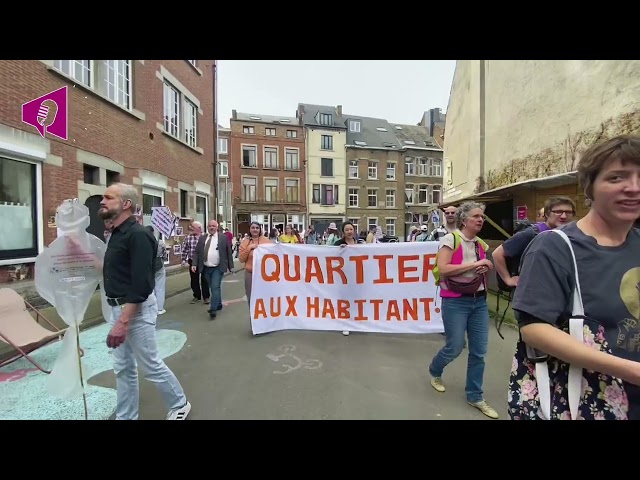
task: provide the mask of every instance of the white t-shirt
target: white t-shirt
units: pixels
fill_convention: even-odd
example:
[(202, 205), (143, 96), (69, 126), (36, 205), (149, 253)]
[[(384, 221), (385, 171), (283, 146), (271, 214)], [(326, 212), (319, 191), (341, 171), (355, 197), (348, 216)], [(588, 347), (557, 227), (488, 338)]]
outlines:
[[(462, 244), (463, 258), (462, 263), (472, 263), (477, 261), (475, 246), (474, 242), (478, 238), (469, 239), (459, 231), (458, 232), (462, 240)], [(453, 250), (454, 248), (454, 236), (452, 232), (440, 238), (439, 248), (446, 246)], [(474, 277), (477, 275), (473, 269), (460, 275), (466, 277)], [(483, 284), (479, 287), (478, 291), (484, 290), (484, 286)]]

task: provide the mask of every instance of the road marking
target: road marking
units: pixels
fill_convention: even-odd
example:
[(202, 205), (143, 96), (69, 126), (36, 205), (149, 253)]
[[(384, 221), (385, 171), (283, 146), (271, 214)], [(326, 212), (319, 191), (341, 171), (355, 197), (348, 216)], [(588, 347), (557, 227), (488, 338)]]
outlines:
[(229, 300), (225, 300), (221, 303), (223, 303), (223, 306), (228, 306), (232, 304), (243, 302), (246, 302), (247, 299), (245, 295), (241, 298)]
[(272, 371), (275, 374), (286, 374), (299, 369), (302, 368), (309, 370), (313, 370), (321, 368), (323, 364), (320, 360), (312, 359), (303, 360), (292, 353), (297, 349), (294, 345), (284, 345), (278, 348), (278, 350), (284, 353), (270, 353), (265, 356), (278, 364), (283, 358), (286, 361), (294, 360), (293, 365), (288, 363), (283, 363), (281, 364), (285, 371), (277, 370)]

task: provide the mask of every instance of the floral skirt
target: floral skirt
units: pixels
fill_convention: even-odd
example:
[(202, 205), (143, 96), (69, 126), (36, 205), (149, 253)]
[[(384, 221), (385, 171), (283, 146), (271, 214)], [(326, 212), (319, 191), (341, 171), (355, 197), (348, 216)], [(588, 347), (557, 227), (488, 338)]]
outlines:
[[(578, 420), (628, 420), (629, 402), (623, 380), (611, 376), (583, 369), (582, 374), (582, 389), (578, 412)], [(527, 358), (525, 344), (520, 340), (517, 345), (510, 376), (508, 395), (508, 414), (512, 420), (532, 420), (541, 419), (535, 364)], [(549, 372), (551, 395), (551, 420), (571, 420), (571, 415), (568, 402), (568, 388), (569, 364), (550, 356), (547, 362)], [(604, 327), (585, 321), (583, 329), (585, 344), (608, 353), (612, 353), (605, 339)]]

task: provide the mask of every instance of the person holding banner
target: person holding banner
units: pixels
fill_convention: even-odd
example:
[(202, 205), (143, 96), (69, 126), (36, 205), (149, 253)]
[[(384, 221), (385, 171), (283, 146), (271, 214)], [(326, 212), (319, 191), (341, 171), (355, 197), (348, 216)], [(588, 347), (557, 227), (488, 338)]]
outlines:
[(239, 258), (242, 263), (244, 263), (245, 277), (244, 281), (247, 300), (250, 306), (251, 289), (252, 285), (253, 261), (253, 252), (260, 244), (273, 243), (268, 238), (263, 235), (261, 223), (253, 222), (250, 225), (250, 233), (248, 237), (243, 239), (238, 250), (240, 251)]
[(483, 381), (489, 334), (489, 318), (487, 302), (487, 273), (494, 265), (485, 257), (489, 247), (478, 235), (485, 222), (484, 205), (476, 202), (466, 202), (460, 206), (455, 215), (457, 230), (442, 237), (436, 260), (438, 269), (441, 276), (440, 286), (442, 301), (442, 316), (445, 332), (446, 344), (432, 360), (428, 368), (431, 378), (431, 385), (437, 392), (445, 392), (445, 387), (441, 378), (446, 366), (457, 358), (463, 352), (466, 332), (468, 340), (468, 356), (466, 386), (467, 402), (488, 417), (498, 419), (498, 413), (483, 399)]
[[(362, 243), (362, 244), (366, 243), (365, 241), (356, 237), (355, 227), (352, 222), (347, 221), (342, 224), (343, 237), (335, 242), (333, 246), (339, 246), (343, 248), (349, 245), (356, 245)], [(347, 336), (351, 333), (347, 330), (343, 331), (343, 335)]]

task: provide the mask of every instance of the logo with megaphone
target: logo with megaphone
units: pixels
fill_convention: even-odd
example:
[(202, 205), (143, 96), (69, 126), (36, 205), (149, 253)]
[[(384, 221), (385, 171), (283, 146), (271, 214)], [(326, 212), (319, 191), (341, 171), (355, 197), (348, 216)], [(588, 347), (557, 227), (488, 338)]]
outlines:
[(64, 140), (68, 139), (67, 95), (67, 86), (59, 89), (37, 98), (22, 105), (22, 121), (27, 124), (35, 127), (44, 139), (47, 132), (55, 136)]

